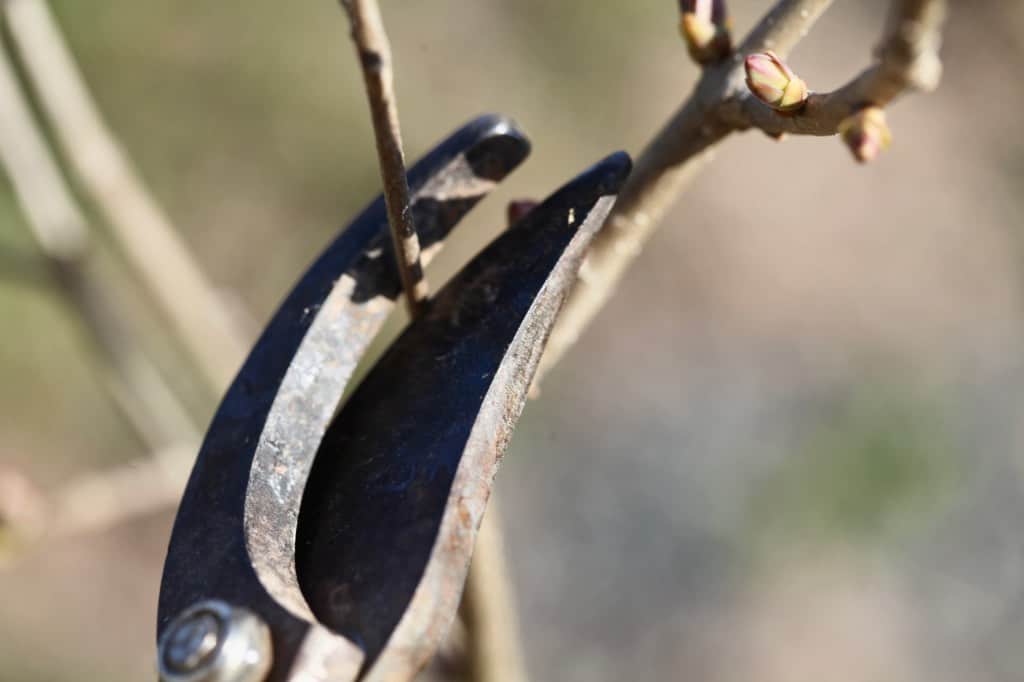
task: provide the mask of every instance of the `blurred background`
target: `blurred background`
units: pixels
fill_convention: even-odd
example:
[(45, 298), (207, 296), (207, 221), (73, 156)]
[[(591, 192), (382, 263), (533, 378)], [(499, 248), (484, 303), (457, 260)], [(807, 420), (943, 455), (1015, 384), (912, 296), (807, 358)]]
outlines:
[[(731, 139), (669, 216), (608, 307), (528, 406), (498, 478), (530, 674), (537, 680), (697, 679), (730, 682), (1024, 680), (1024, 269), (1023, 7), (1018, 3), (990, 1), (954, 4), (944, 50), (946, 77), (937, 94), (903, 99), (889, 111), (895, 146), (874, 165), (859, 168), (836, 139), (791, 138), (780, 144), (754, 132)], [(344, 18), (335, 1), (224, 3), (189, 0), (53, 0), (51, 4), (103, 112), (208, 275), (255, 334), (307, 263), (379, 186), (367, 109)], [(674, 0), (601, 3), (561, 0), (382, 1), (392, 41), (404, 138), (411, 159), (478, 112), (513, 114), (533, 138), (534, 154), (467, 222), (428, 274), (435, 286), (501, 229), (508, 199), (542, 196), (586, 164), (617, 148), (637, 153), (688, 93), (698, 74), (677, 34)], [(153, 679), (156, 598), (174, 509), (169, 507), (112, 528), (22, 548), (0, 566), (0, 681)], [(0, 465), (48, 491), (86, 472), (138, 460), (147, 451), (100, 386), (96, 353), (44, 264), (7, 178), (0, 177)], [(814, 89), (831, 89), (864, 67), (882, 27), (885, 1), (838, 2), (789, 61)], [(156, 349), (157, 364), (201, 426), (215, 407), (126, 270), (97, 218), (95, 261), (117, 283), (108, 294), (135, 312), (131, 331)], [(737, 33), (743, 34), (771, 2), (731, 0)]]

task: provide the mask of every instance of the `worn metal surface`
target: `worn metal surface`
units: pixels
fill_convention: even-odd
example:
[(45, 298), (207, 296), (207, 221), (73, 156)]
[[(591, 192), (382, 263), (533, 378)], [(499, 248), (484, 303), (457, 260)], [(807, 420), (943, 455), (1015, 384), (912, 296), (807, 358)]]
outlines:
[[(267, 327), (227, 393), (209, 429), (180, 506), (166, 560), (159, 602), (158, 635), (176, 615), (198, 602), (214, 598), (244, 606), (259, 615), (270, 628), (273, 641), (273, 665), (269, 680), (350, 680), (363, 662), (362, 650), (315, 623), (297, 585), (294, 567), (294, 538), (301, 497), (317, 447), (356, 364), (394, 304), (401, 288), (393, 263), (383, 200), (377, 199), (331, 244), (306, 272)], [(416, 226), (429, 256), (460, 218), (528, 154), (529, 143), (508, 119), (484, 116), (455, 133), (409, 170)]]
[(330, 428), (316, 458), (299, 519), (297, 557), (299, 583), (316, 619), (365, 650), (365, 678), (373, 680), (409, 680), (432, 655), (455, 614), (476, 534), (490, 491), (495, 470), (521, 411), (543, 347), (559, 309), (576, 278), (586, 246), (602, 224), (630, 167), (628, 156), (619, 153), (604, 160), (562, 188), (479, 254), (439, 292), (428, 308), (387, 351), (346, 404)]
[[(604, 160), (563, 187), (475, 257), (437, 296), (377, 364), (330, 424), (355, 368), (393, 306), (401, 287), (393, 261), (383, 202), (378, 198), (311, 266), (268, 325), (219, 408), (198, 457), (175, 522), (160, 594), (158, 631), (166, 644), (170, 619), (203, 602), (243, 606), (269, 627), (272, 643), (271, 681), (410, 680), (435, 650), (455, 614), (474, 541), (496, 468), (518, 416), (555, 316), (575, 280), (586, 246), (603, 222), (631, 165), (625, 154)], [(433, 254), (455, 222), (528, 154), (528, 141), (505, 119), (485, 116), (457, 132), (410, 171), (414, 214), (426, 257)]]

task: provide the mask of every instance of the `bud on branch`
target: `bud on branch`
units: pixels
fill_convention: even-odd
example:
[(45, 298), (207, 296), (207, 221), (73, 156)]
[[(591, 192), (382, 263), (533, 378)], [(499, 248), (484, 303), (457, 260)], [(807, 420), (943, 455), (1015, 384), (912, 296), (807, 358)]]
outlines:
[(771, 108), (781, 112), (793, 112), (802, 108), (808, 97), (808, 91), (805, 82), (794, 73), (774, 52), (768, 52), (749, 55), (745, 60), (746, 82), (752, 93)]
[(869, 106), (844, 119), (839, 126), (839, 133), (843, 141), (850, 149), (857, 161), (864, 163), (872, 161), (878, 157), (882, 151), (888, 148), (891, 142), (891, 132), (887, 124), (885, 114), (881, 108), (874, 106)]
[(686, 43), (691, 56), (698, 64), (706, 64), (721, 60), (732, 54), (732, 42), (729, 27), (730, 21), (724, 0), (679, 0), (681, 14), (680, 31)]

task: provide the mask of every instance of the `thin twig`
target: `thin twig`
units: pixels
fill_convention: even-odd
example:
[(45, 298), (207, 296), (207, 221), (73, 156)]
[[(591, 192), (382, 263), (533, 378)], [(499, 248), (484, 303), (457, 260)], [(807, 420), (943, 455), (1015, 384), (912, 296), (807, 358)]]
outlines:
[(196, 441), (183, 441), (179, 444), (169, 446), (122, 466), (92, 473), (74, 479), (50, 497), (50, 514), (44, 531), (48, 537), (65, 537), (109, 528), (129, 518), (156, 512), (176, 504), (182, 495), (198, 445)]
[(16, 508), (6, 509), (7, 499), (0, 500), (0, 521), (8, 521), (7, 525), (0, 523), (0, 530), (14, 537), (0, 544), (0, 562), (22, 555), (23, 548), (58, 539), (108, 529), (129, 519), (156, 512), (174, 505), (179, 500), (188, 477), (191, 457), (198, 447), (196, 443), (184, 441), (139, 458), (128, 464), (79, 476), (46, 496), (34, 489), (15, 473), (0, 471), (0, 494), (18, 493), (10, 501)]
[(734, 106), (723, 111), (739, 129), (754, 127), (771, 134), (833, 135), (838, 131), (840, 123), (852, 113), (868, 105), (883, 107), (908, 91), (930, 91), (936, 89), (943, 69), (938, 54), (946, 11), (945, 3), (932, 0), (898, 0), (894, 4), (886, 34), (876, 51), (877, 62), (848, 83), (835, 91), (824, 93), (812, 93), (803, 109), (794, 115), (782, 115), (747, 94), (733, 102)]
[(87, 332), (103, 366), (103, 382), (114, 401), (144, 443), (151, 448), (158, 448), (181, 439), (195, 436), (194, 426), (188, 414), (148, 357), (131, 340), (131, 335), (102, 292), (103, 288), (86, 266), (88, 256), (89, 228), (32, 118), (29, 105), (21, 91), (6, 51), (0, 46), (0, 154), (0, 161), (12, 181), (19, 204), (26, 216), (29, 228), (71, 307)]
[(807, 34), (816, 21), (830, 8), (835, 0), (782, 0), (775, 5), (758, 23), (743, 41), (738, 49), (739, 54), (743, 55), (770, 50), (783, 57), (787, 56)]
[(12, 183), (21, 208), (25, 213), (28, 225), (42, 252), (49, 258), (65, 261), (72, 261), (82, 258), (88, 247), (88, 230), (83, 216), (68, 190), (58, 167), (51, 155), (42, 134), (35, 125), (28, 102), (22, 92), (6, 50), (0, 44), (0, 122), (0, 157)]
[[(106, 285), (88, 268), (90, 229), (49, 150), (44, 137), (37, 126), (5, 50), (0, 46), (0, 159), (11, 181), (31, 232), (74, 314), (81, 322), (103, 366), (102, 383), (143, 442), (155, 453), (151, 458), (109, 471), (96, 472), (77, 478), (51, 495), (38, 494), (34, 505), (27, 494), (19, 496), (21, 509), (3, 509), (6, 530), (22, 541), (98, 529), (135, 515), (171, 505), (180, 494), (195, 447), (171, 447), (175, 443), (197, 439), (196, 428), (190, 416), (144, 351), (133, 340), (106, 291)], [(13, 474), (4, 474), (6, 484)]]
[[(122, 244), (126, 251), (140, 257), (135, 272), (155, 291), (171, 295), (166, 274), (175, 270), (181, 277), (181, 298), (163, 297), (174, 319), (185, 320), (192, 302), (235, 330), (229, 337), (243, 338), (215, 292), (206, 284), (183, 243), (177, 241), (175, 233), (132, 172), (117, 143), (104, 126), (45, 2), (38, 0), (3, 0), (3, 9), (50, 116), (58, 126), (65, 147), (83, 178), (126, 191), (130, 195), (124, 205), (117, 200), (100, 205), (108, 217), (133, 213), (143, 216), (141, 233)], [(20, 119), (3, 112), (1, 131), (14, 158), (21, 162), (44, 159), (42, 171), (33, 167), (11, 174), (27, 199), (23, 201), (45, 255), (63, 254), (54, 264), (69, 301), (93, 335), (101, 355), (126, 371), (110, 372), (103, 382), (145, 442), (155, 451), (179, 440), (193, 440), (196, 431), (169, 388), (159, 389), (154, 382), (161, 378), (139, 350), (126, 341), (126, 335), (115, 330), (98, 287), (82, 275), (76, 258), (85, 251), (88, 229), (32, 120), (11, 74), (6, 102), (21, 103)], [(222, 390), (216, 383), (230, 379), (230, 367), (241, 361), (244, 342), (231, 342), (239, 354), (222, 366), (223, 348), (206, 353), (207, 347), (197, 341), (215, 342), (220, 338), (215, 330), (198, 327), (199, 335), (183, 341), (194, 352), (214, 391)], [(126, 504), (104, 513), (107, 525), (126, 520), (141, 511), (175, 503), (181, 488), (173, 495), (153, 496), (151, 505)], [(109, 485), (102, 484), (104, 473), (87, 475), (89, 490), (119, 489), (120, 471), (112, 471)], [(131, 251), (149, 240), (161, 245), (151, 250)], [(164, 488), (159, 479), (144, 485), (140, 478), (140, 489)], [(190, 463), (195, 452), (172, 447)], [(138, 476), (157, 475), (160, 469), (143, 467)], [(158, 260), (169, 255), (171, 266), (164, 270)], [(148, 381), (153, 385), (148, 390), (137, 390)], [(215, 371), (217, 366), (229, 367), (229, 372)], [(174, 331), (181, 335), (182, 325), (176, 325)], [(114, 178), (98, 177), (109, 171)], [(108, 192), (97, 199), (109, 199)], [(116, 238), (126, 235), (118, 229)], [(164, 236), (176, 243), (170, 246)]]
[[(353, 40), (362, 69), (371, 113), (395, 255), (411, 316), (415, 318), (422, 310), (429, 293), (420, 261), (420, 246), (409, 208), (410, 202), (404, 164), (397, 107), (393, 87), (390, 47), (376, 0), (340, 0), (350, 19)], [(470, 668), (475, 682), (520, 682), (526, 679), (513, 596), (506, 572), (500, 526), (493, 498), (475, 549), (461, 608), (466, 621)]]
[[(534, 382), (539, 382), (575, 342), (579, 335), (617, 289), (621, 278), (679, 195), (710, 159), (713, 148), (734, 130), (718, 118), (716, 109), (742, 87), (742, 59), (731, 59), (706, 66), (692, 94), (636, 159), (633, 169), (604, 228), (595, 237), (580, 273), (580, 278), (555, 325)], [(777, 4), (752, 32), (742, 46), (771, 44), (781, 53), (787, 52), (829, 6), (832, 0), (784, 0)]]
[(773, 135), (784, 132), (817, 135), (834, 135), (843, 119), (867, 103), (886, 104), (906, 89), (930, 89), (937, 83), (939, 71), (937, 51), (946, 2), (942, 0), (894, 0), (888, 31), (878, 52), (879, 62), (837, 93), (813, 95), (803, 111), (786, 117), (758, 101), (745, 86), (743, 56), (769, 49), (782, 56), (789, 54), (834, 0), (780, 0), (755, 27), (732, 58), (706, 66), (692, 94), (639, 156), (605, 227), (596, 237), (580, 274), (580, 280), (566, 304), (551, 336), (536, 378), (537, 382), (557, 363), (615, 291), (620, 280), (673, 203), (710, 158), (715, 147), (731, 133), (756, 128)]
[(45, 113), (70, 164), (112, 229), (116, 241), (206, 378), (214, 395), (219, 394), (229, 383), (247, 352), (249, 341), (244, 330), (239, 329), (159, 206), (144, 186), (121, 147), (105, 125), (45, 0), (5, 0), (2, 4), (11, 33)]
[(351, 22), (351, 34), (361, 66), (373, 125), (388, 217), (397, 265), (411, 316), (415, 318), (422, 310), (428, 296), (429, 289), (420, 260), (420, 246), (410, 209), (410, 194), (406, 176), (397, 106), (393, 85), (393, 75), (390, 46), (377, 2), (373, 0), (340, 0)]
[(152, 360), (133, 338), (133, 334), (106, 293), (110, 288), (90, 272), (84, 263), (52, 261), (55, 278), (64, 292), (69, 309), (81, 322), (89, 338), (91, 347), (106, 368), (103, 374), (104, 385), (112, 400), (131, 425), (142, 443), (153, 450), (181, 441), (198, 439), (198, 430), (194, 420)]

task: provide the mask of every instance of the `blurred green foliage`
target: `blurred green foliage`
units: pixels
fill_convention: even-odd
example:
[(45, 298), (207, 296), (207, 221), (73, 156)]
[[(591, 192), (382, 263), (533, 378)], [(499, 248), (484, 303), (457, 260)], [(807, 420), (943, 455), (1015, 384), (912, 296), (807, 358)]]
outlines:
[(898, 537), (904, 527), (936, 518), (960, 467), (961, 457), (956, 450), (941, 408), (930, 397), (875, 384), (853, 390), (818, 420), (791, 457), (787, 457), (753, 490), (748, 517), (755, 544), (764, 547), (794, 543), (844, 542), (869, 545)]

